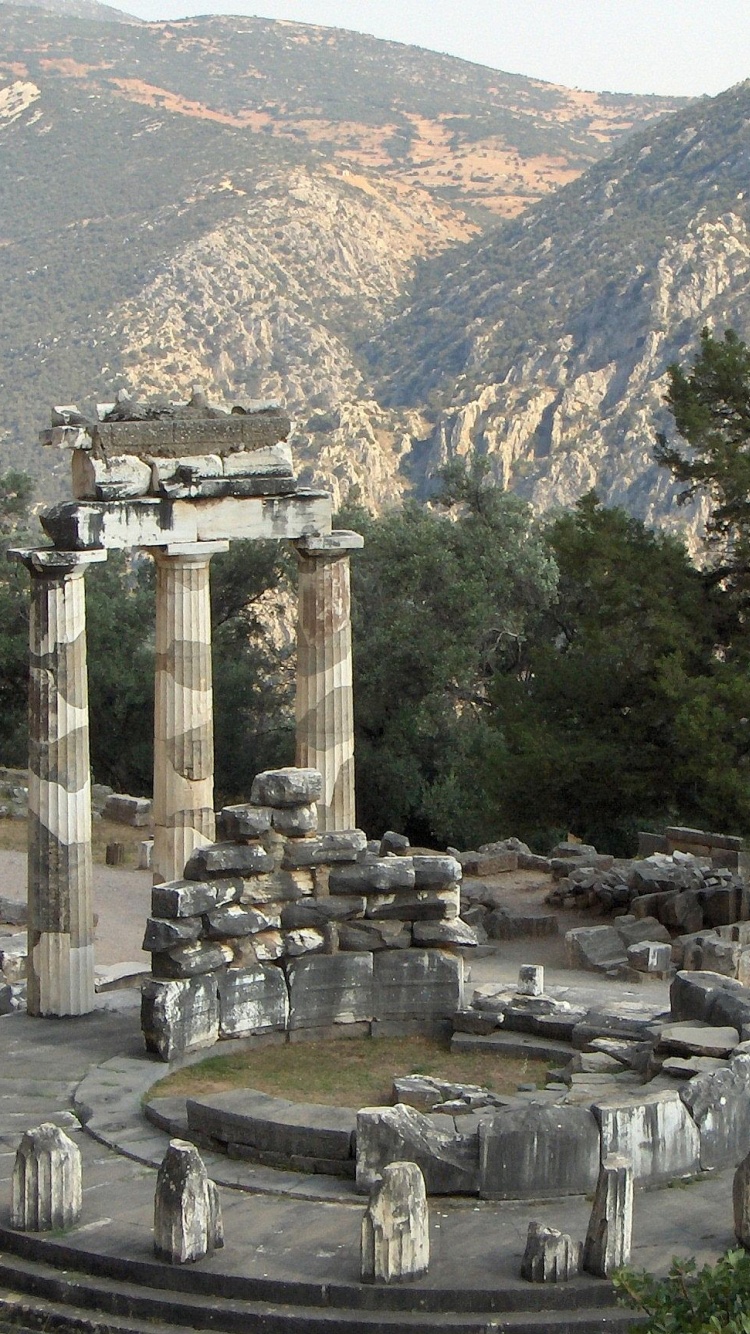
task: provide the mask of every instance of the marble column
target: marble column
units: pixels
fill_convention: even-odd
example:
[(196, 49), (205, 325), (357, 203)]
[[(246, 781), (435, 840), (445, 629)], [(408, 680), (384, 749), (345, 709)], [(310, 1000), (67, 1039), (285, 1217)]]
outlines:
[(194, 848), (215, 841), (215, 820), (213, 804), (213, 717), (209, 567), (211, 555), (228, 549), (228, 542), (210, 542), (168, 546), (152, 550), (156, 566), (156, 638), (153, 807), (154, 825), (153, 874), (154, 884), (179, 878)]
[(296, 762), (299, 767), (317, 769), (323, 774), (323, 796), (318, 808), (320, 830), (355, 828), (354, 751), (350, 582), (349, 553), (364, 546), (361, 535), (341, 530), (324, 536), (302, 538), (294, 543), (299, 563), (296, 710)]
[(9, 557), (21, 560), (31, 575), (29, 723), (28, 870), (28, 1012), (34, 1015), (77, 1015), (89, 1012), (94, 1006), (94, 938), (92, 880), (88, 689), (86, 656), (84, 566), (107, 558), (104, 550), (73, 553), (49, 549), (9, 551)]

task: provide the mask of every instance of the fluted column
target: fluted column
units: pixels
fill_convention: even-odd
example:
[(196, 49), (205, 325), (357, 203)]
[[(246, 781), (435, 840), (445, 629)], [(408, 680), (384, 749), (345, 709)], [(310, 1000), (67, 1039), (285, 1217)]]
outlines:
[(94, 956), (88, 694), (85, 623), (84, 566), (106, 558), (106, 551), (71, 553), (48, 549), (9, 552), (9, 556), (22, 561), (31, 574), (28, 817), (28, 1013), (35, 1015), (75, 1015), (88, 1013), (94, 1006)]
[(156, 637), (153, 806), (154, 825), (153, 878), (155, 884), (181, 877), (185, 863), (196, 847), (212, 842), (216, 836), (213, 803), (213, 717), (209, 567), (211, 554), (229, 549), (225, 541), (154, 549), (156, 568)]
[(363, 538), (356, 533), (341, 531), (324, 536), (303, 538), (294, 543), (299, 561), (296, 710), (296, 764), (301, 767), (318, 769), (323, 774), (323, 797), (318, 809), (320, 830), (355, 828), (354, 748), (349, 551), (363, 547)]

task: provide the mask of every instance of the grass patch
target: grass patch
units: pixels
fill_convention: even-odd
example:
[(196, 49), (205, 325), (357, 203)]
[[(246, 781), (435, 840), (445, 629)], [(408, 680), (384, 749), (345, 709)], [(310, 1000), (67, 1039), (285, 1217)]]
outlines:
[(499, 1094), (515, 1094), (519, 1083), (533, 1083), (543, 1087), (548, 1061), (519, 1057), (450, 1052), (448, 1045), (427, 1037), (414, 1036), (401, 1038), (361, 1038), (331, 1042), (285, 1044), (213, 1057), (170, 1075), (152, 1087), (147, 1098), (166, 1096), (194, 1096), (246, 1087), (287, 1099), (350, 1107), (391, 1104), (393, 1076), (411, 1074), (433, 1075), (453, 1082), (479, 1084)]

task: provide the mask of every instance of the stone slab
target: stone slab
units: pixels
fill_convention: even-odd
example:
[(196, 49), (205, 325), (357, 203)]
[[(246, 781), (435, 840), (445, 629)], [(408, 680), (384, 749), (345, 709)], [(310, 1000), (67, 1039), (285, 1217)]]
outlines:
[(520, 1108), (514, 1107), (500, 1109), (480, 1126), (480, 1195), (485, 1199), (556, 1198), (563, 1195), (588, 1193), (596, 1185), (600, 1162), (600, 1134), (596, 1120), (588, 1108), (532, 1105)]
[(370, 953), (318, 956), (290, 960), (286, 966), (290, 1000), (289, 1026), (291, 1030), (368, 1021), (373, 1018), (373, 957)]

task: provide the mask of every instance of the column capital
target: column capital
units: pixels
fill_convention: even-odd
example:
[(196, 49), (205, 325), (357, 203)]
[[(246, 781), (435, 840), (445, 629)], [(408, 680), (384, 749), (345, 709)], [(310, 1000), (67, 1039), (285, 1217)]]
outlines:
[(354, 550), (362, 549), (364, 545), (364, 538), (359, 534), (350, 530), (335, 530), (327, 534), (317, 535), (308, 535), (294, 541), (293, 545), (299, 554), (306, 556), (328, 556), (345, 555)]
[(32, 575), (46, 575), (50, 577), (61, 577), (81, 571), (89, 564), (106, 561), (108, 553), (104, 548), (91, 549), (86, 551), (67, 551), (54, 548), (44, 547), (42, 548), (11, 548), (6, 554), (8, 560), (17, 561), (23, 564)]

